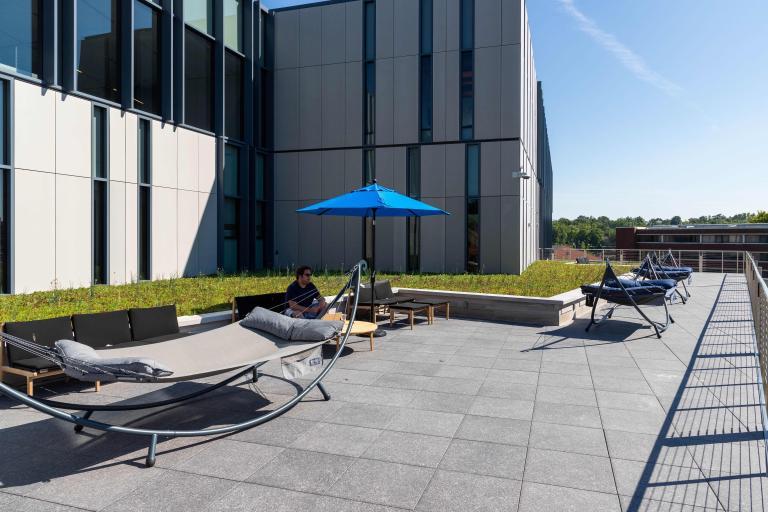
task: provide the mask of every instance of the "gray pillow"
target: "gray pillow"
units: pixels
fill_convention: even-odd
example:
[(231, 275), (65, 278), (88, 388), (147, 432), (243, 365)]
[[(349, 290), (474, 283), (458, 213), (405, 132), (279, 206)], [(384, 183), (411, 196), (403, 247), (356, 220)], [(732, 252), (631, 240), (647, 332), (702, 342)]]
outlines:
[[(114, 381), (121, 377), (135, 379), (141, 381), (151, 380), (172, 375), (173, 371), (163, 364), (152, 359), (138, 357), (104, 358), (99, 355), (98, 351), (89, 346), (70, 340), (60, 340), (55, 342), (55, 347), (61, 356), (86, 363), (79, 368), (64, 365), (63, 371), (67, 375), (82, 381), (100, 381), (105, 382)], [(89, 365), (96, 365), (104, 369), (89, 368)]]
[(330, 339), (337, 335), (343, 328), (344, 322), (339, 320), (322, 320), (300, 319), (293, 319), (294, 325), (290, 339), (294, 341), (322, 341)]
[(291, 333), (294, 323), (294, 319), (279, 313), (260, 307), (255, 307), (240, 323), (245, 327), (264, 331), (286, 340), (291, 339)]

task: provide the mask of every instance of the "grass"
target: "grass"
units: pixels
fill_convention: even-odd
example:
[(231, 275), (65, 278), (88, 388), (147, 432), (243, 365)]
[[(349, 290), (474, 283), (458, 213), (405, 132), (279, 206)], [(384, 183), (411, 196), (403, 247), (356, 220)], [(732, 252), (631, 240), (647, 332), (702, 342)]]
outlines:
[[(169, 304), (177, 304), (178, 315), (189, 315), (228, 309), (234, 296), (268, 293), (284, 290), (293, 278), (290, 274), (267, 272), (251, 275), (226, 276), (220, 275), (141, 282), (117, 286), (99, 286), (75, 289), (64, 289), (26, 294), (0, 296), (0, 322), (31, 320), (82, 313), (86, 313)], [(473, 274), (454, 275), (434, 274), (411, 275), (378, 273), (378, 279), (392, 279), (392, 286), (547, 297), (573, 289), (582, 284), (599, 280), (603, 271), (603, 265), (577, 265), (560, 262), (540, 261), (533, 264), (520, 276), (494, 274), (477, 275)], [(330, 295), (336, 293), (343, 285), (343, 277), (338, 274), (316, 271), (313, 280), (323, 294)], [(615, 266), (617, 273), (627, 271), (628, 267)]]

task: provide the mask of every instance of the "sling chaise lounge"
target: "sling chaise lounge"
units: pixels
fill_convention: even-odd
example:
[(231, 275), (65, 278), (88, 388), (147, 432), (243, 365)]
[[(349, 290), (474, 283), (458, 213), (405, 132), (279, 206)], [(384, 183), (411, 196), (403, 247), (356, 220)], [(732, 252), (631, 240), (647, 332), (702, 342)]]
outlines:
[[(635, 280), (616, 277), (610, 262), (606, 259), (606, 267), (600, 284), (581, 285), (582, 292), (587, 296), (587, 305), (592, 307), (590, 323), (586, 328), (587, 333), (593, 325), (598, 325), (606, 319), (610, 319), (618, 306), (631, 306), (647, 321), (654, 330), (658, 338), (661, 338), (661, 333), (665, 331), (670, 323), (674, 323), (668, 309), (666, 300), (670, 294), (675, 293), (675, 281), (663, 279), (657, 280)], [(660, 322), (650, 319), (640, 306), (645, 305), (660, 304), (664, 306), (665, 320)], [(595, 315), (600, 298), (613, 304), (601, 319), (596, 319)]]
[[(671, 252), (661, 260), (654, 255), (648, 254), (639, 267), (631, 271), (635, 275), (635, 279), (649, 279), (653, 280), (664, 279), (670, 279), (675, 281), (676, 285), (682, 283), (685, 294), (681, 293), (679, 289), (675, 288), (675, 295), (679, 296), (683, 303), (687, 303), (687, 298), (691, 297), (690, 293), (686, 285), (686, 280), (690, 283), (693, 270), (691, 267), (684, 267), (678, 266)], [(667, 257), (671, 257), (673, 265), (664, 264)]]
[[(319, 372), (316, 377), (290, 400), (273, 410), (259, 414), (246, 421), (226, 426), (195, 430), (175, 430), (171, 424), (168, 429), (128, 427), (91, 419), (92, 413), (102, 411), (125, 411), (154, 408), (178, 403), (198, 397), (250, 374), (256, 379), (258, 368), (270, 361), (286, 358), (290, 361), (318, 347), (327, 340), (291, 341), (235, 323), (221, 328), (177, 339), (135, 347), (95, 349), (68, 340), (57, 342), (56, 347), (49, 347), (5, 333), (1, 334), (6, 343), (53, 362), (70, 376), (86, 381), (100, 380), (105, 381), (126, 380), (138, 382), (169, 382), (191, 380), (232, 371), (237, 372), (222, 381), (185, 396), (149, 403), (131, 404), (89, 405), (66, 403), (31, 397), (1, 382), (0, 392), (36, 410), (75, 424), (75, 430), (79, 432), (85, 427), (111, 432), (148, 436), (150, 440), (146, 462), (147, 467), (155, 464), (158, 437), (193, 437), (225, 434), (250, 428), (262, 424), (280, 416), (292, 408), (316, 386), (326, 400), (330, 400), (330, 396), (320, 383), (332, 368), (342, 351), (338, 351)], [(351, 289), (358, 298), (361, 273), (367, 265), (362, 260), (348, 274), (349, 280), (328, 307), (333, 306)], [(353, 299), (351, 320), (341, 335), (340, 348), (344, 348), (350, 333), (357, 307), (357, 298)], [(98, 354), (97, 358), (86, 359), (64, 349), (70, 346), (88, 356), (88, 350)], [(286, 322), (295, 321), (281, 315), (272, 315)], [(82, 417), (65, 410), (84, 411)]]

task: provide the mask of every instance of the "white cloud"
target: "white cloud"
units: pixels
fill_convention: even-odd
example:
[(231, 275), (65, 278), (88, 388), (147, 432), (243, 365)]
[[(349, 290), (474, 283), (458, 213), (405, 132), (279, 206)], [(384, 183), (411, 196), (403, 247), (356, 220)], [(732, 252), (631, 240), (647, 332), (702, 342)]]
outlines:
[(579, 29), (588, 35), (597, 43), (616, 57), (634, 76), (671, 96), (676, 96), (684, 91), (681, 87), (650, 68), (642, 58), (621, 42), (613, 35), (603, 30), (591, 19), (582, 13), (576, 6), (573, 0), (559, 0), (565, 11), (577, 22)]

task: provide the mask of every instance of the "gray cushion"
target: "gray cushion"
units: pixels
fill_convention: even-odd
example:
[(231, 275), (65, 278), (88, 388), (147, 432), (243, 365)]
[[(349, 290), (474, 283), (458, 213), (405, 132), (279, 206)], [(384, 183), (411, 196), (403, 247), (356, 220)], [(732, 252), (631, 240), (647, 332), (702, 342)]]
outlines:
[[(82, 381), (113, 381), (120, 377), (131, 378), (141, 381), (170, 376), (174, 373), (165, 365), (152, 359), (137, 357), (109, 358), (102, 358), (94, 348), (71, 340), (59, 340), (54, 345), (61, 356), (86, 363), (82, 368), (74, 368), (65, 364), (63, 369), (65, 374)], [(89, 365), (97, 365), (104, 368), (88, 368)]]
[(334, 321), (299, 319), (289, 317), (257, 306), (240, 322), (244, 327), (261, 330), (283, 339), (293, 341), (322, 341), (334, 337), (343, 327), (343, 321)]

